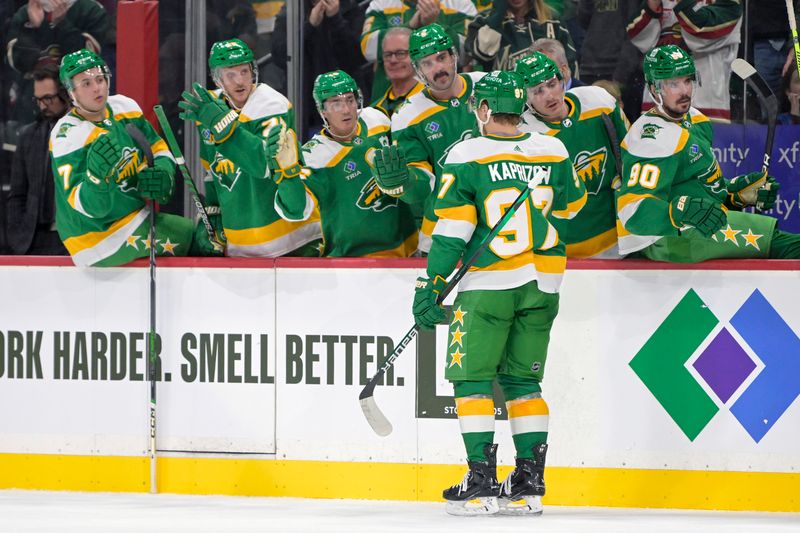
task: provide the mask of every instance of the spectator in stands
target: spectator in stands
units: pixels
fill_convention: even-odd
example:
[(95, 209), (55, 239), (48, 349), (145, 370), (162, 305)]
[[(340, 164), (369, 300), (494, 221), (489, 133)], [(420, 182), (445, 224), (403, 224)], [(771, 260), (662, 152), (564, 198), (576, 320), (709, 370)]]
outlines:
[(15, 255), (68, 255), (55, 228), (55, 214), (54, 181), (51, 170), (48, 146), (50, 132), (55, 124), (70, 108), (69, 97), (60, 81), (58, 67), (48, 64), (34, 71), (34, 99), (40, 113), (36, 120), (22, 128), (14, 157), (11, 176), (11, 188), (8, 200), (7, 231), (10, 248)]
[(542, 38), (553, 38), (561, 43), (565, 51), (568, 67), (573, 72), (577, 72), (576, 51), (568, 30), (557, 20), (553, 20), (553, 12), (543, 0), (495, 0), (490, 11), (477, 17), (469, 26), (467, 33), (466, 50), (485, 70), (513, 70), (516, 60), (529, 55), (533, 50), (533, 41)]
[(412, 96), (423, 89), (424, 85), (416, 79), (409, 55), (409, 38), (411, 30), (405, 27), (393, 27), (386, 32), (382, 42), (382, 60), (387, 77), (391, 84), (384, 94), (372, 104), (373, 108), (377, 109), (390, 118), (396, 109)]
[(6, 56), (9, 63), (17, 73), (17, 104), (13, 113), (16, 119), (26, 122), (33, 118), (34, 106), (30, 103), (32, 99), (32, 73), (34, 69), (47, 63), (58, 65), (62, 55), (84, 48), (100, 53), (105, 43), (109, 25), (108, 15), (101, 5), (93, 0), (29, 0), (26, 4), (20, 7), (13, 17), (10, 25), (6, 47)]
[[(752, 64), (776, 95), (780, 95), (782, 76), (788, 69), (783, 68), (787, 61), (787, 53), (793, 60), (794, 54), (789, 30), (788, 15), (786, 9), (785, 2), (779, 0), (758, 2), (750, 1), (747, 5), (747, 25), (746, 29), (750, 35), (749, 41), (752, 47)], [(800, 2), (794, 0), (796, 13)]]
[[(627, 26), (627, 33), (634, 46), (644, 53), (657, 46), (672, 44), (679, 46), (691, 54), (696, 65), (698, 86), (693, 98), (693, 105), (710, 119), (723, 122), (730, 122), (730, 64), (736, 58), (741, 37), (740, 33), (742, 10), (741, 0), (683, 0), (677, 3), (673, 0), (645, 0), (640, 11)], [(642, 110), (651, 109), (654, 105), (649, 91), (645, 90)]]
[(375, 63), (375, 69), (370, 101), (374, 101), (381, 97), (388, 87), (389, 82), (384, 71), (381, 46), (384, 34), (390, 27), (407, 26), (413, 30), (436, 22), (446, 29), (453, 42), (457, 44), (459, 51), (463, 50), (467, 26), (478, 12), (471, 0), (372, 0), (367, 8), (361, 39), (361, 50), (367, 61)]
[(782, 106), (781, 107), (781, 113), (778, 117), (778, 123), (786, 125), (796, 124), (800, 124), (800, 74), (793, 62), (792, 67), (782, 78), (781, 90), (777, 94), (781, 95)]
[(567, 61), (566, 52), (561, 42), (553, 39), (543, 38), (536, 40), (531, 47), (533, 51), (537, 51), (542, 53), (554, 61), (558, 67), (563, 77), (565, 91), (575, 87), (585, 86), (586, 84), (572, 76), (572, 71), (569, 66)]
[[(305, 14), (303, 52), (304, 65), (303, 70), (304, 102), (313, 102), (312, 85), (317, 76), (323, 73), (339, 69), (343, 70), (356, 80), (362, 91), (368, 91), (370, 74), (359, 49), (359, 40), (364, 20), (364, 12), (357, 0), (311, 0), (305, 3)], [(287, 59), (286, 16), (285, 4), (277, 16), (273, 38), (273, 58), (280, 67), (285, 69)], [(303, 109), (304, 117), (299, 117), (298, 132), (305, 138), (310, 137), (322, 127), (322, 120), (313, 111), (313, 106), (307, 105)]]
[(580, 49), (580, 77), (583, 82), (594, 85), (597, 80), (612, 80), (618, 84), (622, 92), (622, 99), (628, 112), (628, 118), (635, 121), (641, 108), (644, 85), (642, 70), (642, 54), (627, 40), (626, 29), (627, 24), (641, 9), (641, 0), (580, 0), (578, 7), (578, 21), (585, 30), (583, 43)]

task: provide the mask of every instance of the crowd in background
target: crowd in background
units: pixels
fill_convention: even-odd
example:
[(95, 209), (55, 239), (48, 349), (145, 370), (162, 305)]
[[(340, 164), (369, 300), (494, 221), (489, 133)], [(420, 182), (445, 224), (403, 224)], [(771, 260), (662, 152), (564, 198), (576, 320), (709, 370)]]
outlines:
[[(677, 44), (692, 53), (698, 68), (699, 87), (695, 105), (715, 121), (763, 121), (761, 110), (754, 98), (745, 96), (742, 83), (730, 75), (730, 61), (740, 56), (752, 63), (780, 99), (780, 124), (800, 124), (800, 80), (795, 66), (783, 0), (494, 0), (303, 0), (302, 5), (303, 112), (296, 117), (298, 135), (305, 141), (322, 128), (322, 120), (312, 103), (312, 83), (319, 74), (340, 69), (354, 77), (364, 97), (364, 102), (390, 116), (405, 99), (424, 88), (415, 77), (408, 53), (408, 32), (436, 21), (442, 25), (458, 45), (460, 70), (513, 69), (517, 59), (539, 49), (556, 60), (569, 88), (586, 84), (601, 85), (617, 98), (631, 122), (651, 105), (645, 96), (641, 54), (656, 45)], [(116, 64), (116, 2), (112, 0), (34, 0), (0, 2), (0, 26), (4, 40), (4, 61), (0, 69), (0, 244), (0, 254), (65, 254), (54, 230), (53, 182), (47, 155), (47, 134), (57, 119), (69, 109), (70, 101), (59, 82), (56, 68), (62, 55), (85, 47), (102, 55), (112, 72), (124, 66)], [(287, 5), (281, 0), (207, 0), (207, 43), (236, 37), (255, 51), (261, 80), (286, 95), (287, 43)], [(159, 93), (175, 131), (182, 139), (184, 124), (178, 117), (177, 104), (184, 86), (185, 1), (159, 4)], [(183, 206), (179, 199), (163, 209), (182, 214)]]

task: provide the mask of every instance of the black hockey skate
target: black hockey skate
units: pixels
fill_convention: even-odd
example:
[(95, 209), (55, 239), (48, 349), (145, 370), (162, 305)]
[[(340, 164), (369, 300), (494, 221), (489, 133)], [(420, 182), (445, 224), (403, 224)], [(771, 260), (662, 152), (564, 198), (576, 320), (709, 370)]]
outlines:
[(541, 498), (545, 493), (544, 470), (547, 444), (541, 444), (533, 448), (534, 459), (516, 459), (516, 467), (503, 482), (500, 487), (498, 502), (501, 514), (524, 515), (540, 515), (543, 510)]
[[(469, 469), (462, 482), (443, 491), (443, 497), (447, 501), (446, 512), (451, 515), (464, 516), (491, 515), (499, 511), (497, 495), (499, 488), (496, 476), (496, 458), (497, 444), (484, 446), (484, 451), (487, 461), (468, 461)], [(477, 499), (477, 503), (471, 501)]]

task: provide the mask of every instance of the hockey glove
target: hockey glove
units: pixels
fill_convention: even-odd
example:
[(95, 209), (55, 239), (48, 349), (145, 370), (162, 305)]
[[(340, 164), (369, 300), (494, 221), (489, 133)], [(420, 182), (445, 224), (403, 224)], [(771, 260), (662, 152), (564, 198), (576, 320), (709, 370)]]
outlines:
[(295, 178), (301, 174), (302, 168), (299, 157), (297, 137), (293, 129), (287, 128), (285, 124), (281, 123), (270, 128), (267, 134), (267, 147), (268, 163), (273, 181), (278, 184), (285, 179)]
[(178, 103), (179, 107), (184, 110), (179, 116), (183, 119), (197, 122), (210, 129), (214, 142), (219, 145), (230, 137), (238, 124), (239, 114), (234, 110), (229, 108), (222, 99), (215, 97), (201, 85), (195, 82), (193, 86), (193, 92), (186, 91), (182, 93), (183, 100)]
[(412, 309), (416, 324), (420, 327), (426, 329), (432, 329), (438, 324), (445, 320), (446, 315), (444, 310), (441, 306), (437, 304), (437, 299), (443, 290), (446, 284), (445, 279), (440, 276), (436, 276), (433, 281), (423, 277), (417, 278), (416, 282), (415, 295)]
[(171, 199), (174, 188), (174, 183), (172, 174), (164, 169), (157, 166), (142, 169), (138, 175), (138, 191), (143, 198), (150, 199), (158, 203), (167, 203)]
[(211, 239), (202, 221), (198, 221), (195, 227), (192, 241), (189, 252), (189, 256), (225, 256), (224, 252), (225, 248), (224, 244)]
[(96, 188), (100, 190), (107, 190), (111, 176), (114, 172), (116, 166), (120, 159), (122, 154), (122, 150), (119, 144), (111, 134), (106, 133), (101, 135), (93, 142), (89, 148), (87, 156), (87, 173), (90, 183)]
[(750, 205), (755, 205), (760, 209), (771, 209), (774, 205), (780, 185), (773, 177), (759, 171), (738, 176), (727, 182), (727, 187), (729, 202), (733, 207), (741, 208)]
[(709, 237), (724, 226), (727, 220), (727, 215), (718, 203), (711, 200), (686, 196), (681, 196), (672, 200), (669, 205), (669, 213), (673, 226), (679, 229), (686, 225), (692, 226), (705, 237)]
[(407, 166), (403, 149), (395, 144), (387, 147), (383, 147), (376, 152), (374, 161), (376, 174), (375, 176), (379, 189), (384, 193), (394, 197), (399, 197), (403, 195), (406, 185), (408, 185), (411, 178)]

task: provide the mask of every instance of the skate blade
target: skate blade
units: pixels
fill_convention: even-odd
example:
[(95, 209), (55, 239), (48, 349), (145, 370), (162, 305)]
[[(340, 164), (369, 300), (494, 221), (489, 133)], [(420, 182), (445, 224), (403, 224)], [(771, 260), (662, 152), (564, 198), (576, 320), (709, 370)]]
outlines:
[(446, 512), (451, 515), (458, 516), (480, 516), (497, 514), (499, 511), (498, 499), (495, 497), (484, 497), (469, 501), (447, 501)]
[(514, 501), (502, 498), (498, 498), (499, 514), (506, 515), (529, 515), (533, 516), (542, 515), (543, 509), (540, 496), (524, 496), (522, 500)]

